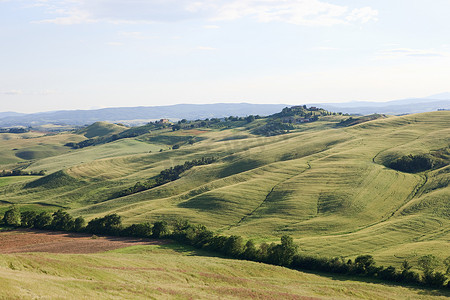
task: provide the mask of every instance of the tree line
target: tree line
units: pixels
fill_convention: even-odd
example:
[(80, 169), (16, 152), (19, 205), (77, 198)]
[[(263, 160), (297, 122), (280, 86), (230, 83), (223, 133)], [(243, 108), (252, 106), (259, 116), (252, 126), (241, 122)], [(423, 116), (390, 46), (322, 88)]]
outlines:
[(186, 171), (196, 166), (205, 165), (210, 164), (216, 161), (217, 159), (213, 157), (203, 157), (200, 159), (195, 159), (191, 161), (186, 161), (184, 164), (175, 166), (161, 171), (159, 174), (149, 179), (144, 182), (138, 182), (133, 186), (117, 192), (112, 195), (111, 199), (122, 197), (133, 194), (143, 191), (148, 190), (179, 179), (181, 174)]
[(30, 131), (30, 128), (0, 128), (0, 133), (12, 133), (17, 134), (26, 133)]
[(329, 258), (312, 256), (299, 253), (299, 247), (294, 242), (292, 236), (282, 235), (280, 243), (263, 243), (258, 246), (251, 240), (246, 241), (241, 237), (236, 235), (226, 236), (217, 234), (202, 225), (196, 225), (184, 220), (178, 220), (170, 222), (162, 220), (151, 223), (142, 223), (123, 226), (121, 216), (114, 214), (109, 214), (103, 217), (96, 218), (86, 223), (83, 217), (74, 218), (62, 209), (53, 213), (28, 211), (21, 212), (14, 206), (5, 212), (2, 220), (4, 225), (15, 227), (20, 227), (108, 235), (159, 239), (163, 238), (172, 239), (180, 243), (221, 254), (231, 258), (253, 261), (282, 266), (298, 270), (307, 270), (356, 276), (377, 279), (389, 282), (441, 288), (450, 288), (450, 282), (447, 277), (450, 273), (450, 256), (442, 262), (446, 269), (445, 273), (435, 270), (442, 264), (434, 255), (426, 255), (419, 258), (417, 262), (417, 267), (422, 270), (422, 274), (413, 271), (411, 263), (405, 260), (398, 271), (394, 266), (385, 267), (376, 265), (374, 258), (370, 255), (358, 255), (354, 260), (341, 257)]
[(32, 171), (14, 170), (2, 170), (0, 173), (0, 177), (17, 176), (43, 176), (45, 175), (45, 171), (44, 170), (36, 171)]

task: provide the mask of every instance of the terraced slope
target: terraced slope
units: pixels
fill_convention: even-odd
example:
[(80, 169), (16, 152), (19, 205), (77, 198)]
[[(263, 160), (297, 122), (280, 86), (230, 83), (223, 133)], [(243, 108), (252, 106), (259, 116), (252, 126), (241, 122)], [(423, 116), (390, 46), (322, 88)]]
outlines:
[[(192, 145), (186, 145), (177, 150), (134, 154), (135, 141), (131, 139), (120, 140), (123, 156), (102, 156), (101, 147), (111, 147), (114, 143), (79, 150), (45, 160), (39, 160), (30, 165), (30, 169), (49, 167), (55, 171), (61, 163), (67, 183), (53, 188), (38, 185), (26, 188), (20, 183), (0, 189), (0, 199), (24, 204), (43, 203), (67, 207), (75, 215), (79, 214), (91, 218), (113, 212), (122, 215), (127, 224), (165, 218), (186, 218), (226, 234), (236, 234), (259, 241), (270, 241), (285, 233), (294, 236), (302, 251), (329, 256), (353, 256), (370, 252), (380, 263), (397, 265), (405, 258), (412, 260), (421, 255), (431, 253), (443, 259), (450, 244), (450, 195), (448, 165), (436, 169), (418, 173), (405, 173), (385, 167), (391, 159), (411, 154), (423, 154), (450, 146), (450, 112), (443, 111), (379, 119), (348, 127), (334, 127), (338, 121), (331, 118), (305, 125), (289, 134), (270, 137), (253, 136), (244, 128), (228, 130), (215, 130), (198, 133), (202, 140)], [(114, 193), (157, 174), (163, 169), (204, 156), (219, 157), (218, 163), (196, 167), (184, 173), (180, 179), (156, 188), (124, 197), (111, 199)], [(69, 155), (78, 156), (70, 166), (59, 162), (67, 161)], [(91, 159), (81, 164), (81, 157), (85, 156)], [(184, 135), (182, 130), (170, 135)]]

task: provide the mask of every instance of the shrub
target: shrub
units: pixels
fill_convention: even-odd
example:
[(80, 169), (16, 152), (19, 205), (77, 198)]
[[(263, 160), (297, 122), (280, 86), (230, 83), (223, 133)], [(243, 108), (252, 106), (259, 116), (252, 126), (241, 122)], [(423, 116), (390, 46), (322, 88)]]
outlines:
[(152, 237), (156, 238), (160, 238), (168, 234), (169, 233), (169, 229), (168, 224), (166, 221), (158, 221), (154, 223), (153, 228)]
[(423, 155), (414, 155), (410, 154), (410, 155), (399, 158), (389, 163), (388, 167), (399, 171), (411, 173), (415, 173), (425, 171), (433, 168), (433, 160), (427, 156)]
[(18, 226), (21, 224), (21, 220), (20, 217), (21, 217), (19, 209), (15, 206), (12, 206), (11, 208), (4, 213), (3, 221), (5, 225), (12, 226)]
[(90, 233), (101, 234), (117, 235), (121, 233), (122, 229), (122, 224), (121, 217), (116, 214), (109, 214), (102, 218), (96, 218), (90, 221), (86, 227), (86, 231)]
[(37, 214), (35, 211), (26, 211), (21, 213), (21, 226), (29, 228), (34, 227)]
[(133, 224), (130, 226), (124, 229), (123, 234), (123, 235), (127, 236), (142, 237), (150, 237), (152, 234), (152, 225), (149, 223), (142, 223), (138, 224)]

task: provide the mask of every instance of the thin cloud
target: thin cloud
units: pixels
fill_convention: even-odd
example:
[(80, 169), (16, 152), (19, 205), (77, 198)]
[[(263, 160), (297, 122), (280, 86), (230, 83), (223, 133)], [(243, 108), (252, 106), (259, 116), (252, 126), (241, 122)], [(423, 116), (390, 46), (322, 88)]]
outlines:
[(156, 36), (152, 36), (146, 35), (142, 32), (136, 31), (120, 31), (116, 34), (118, 34), (119, 38), (126, 39), (141, 40), (156, 39), (160, 37)]
[(57, 94), (58, 92), (54, 90), (53, 90), (48, 89), (44, 90), (32, 93), (35, 95), (45, 96)]
[(6, 95), (19, 95), (24, 93), (20, 90), (9, 90), (7, 91), (2, 91), (1, 94)]
[(27, 91), (17, 90), (13, 89), (15, 90), (0, 91), (0, 94), (5, 95), (13, 96), (18, 95), (37, 95), (42, 96), (53, 95), (58, 93), (57, 91), (48, 89), (44, 90), (36, 91)]
[[(370, 7), (356, 8), (333, 4), (320, 0), (219, 0), (215, 1), (207, 0), (146, 0), (47, 0), (43, 1), (35, 0), (35, 3), (45, 8), (47, 13), (56, 17), (39, 21), (39, 23), (51, 23), (63, 25), (98, 22), (126, 23), (153, 22), (173, 22), (191, 19), (200, 19), (214, 21), (234, 20), (245, 18), (250, 18), (260, 22), (283, 22), (297, 25), (316, 26), (328, 26), (340, 24), (359, 23), (364, 23), (377, 20), (378, 11)], [(208, 25), (204, 28), (215, 29), (217, 25)]]
[(363, 7), (365, 8), (361, 8), (353, 9), (351, 13), (347, 17), (346, 19), (350, 22), (355, 22), (366, 23), (370, 21), (378, 21), (378, 11), (370, 7)]
[(324, 46), (321, 46), (317, 47), (311, 48), (311, 50), (318, 51), (334, 51), (339, 50), (339, 48), (331, 47)]
[(429, 58), (446, 57), (450, 56), (449, 53), (432, 50), (422, 49), (399, 48), (394, 48), (396, 49), (391, 49), (380, 51), (377, 56), (378, 59), (394, 59), (412, 57), (421, 58), (419, 57), (425, 58)]
[(112, 46), (123, 46), (123, 43), (119, 42), (108, 42), (107, 45)]
[(220, 27), (216, 25), (206, 25), (202, 28), (209, 29), (219, 29)]
[(217, 48), (204, 46), (199, 46), (195, 48), (196, 50), (207, 51), (212, 51), (217, 50)]
[(119, 31), (118, 34), (119, 36), (128, 38), (139, 39), (143, 39), (146, 37), (144, 37), (142, 32), (135, 32), (123, 31)]

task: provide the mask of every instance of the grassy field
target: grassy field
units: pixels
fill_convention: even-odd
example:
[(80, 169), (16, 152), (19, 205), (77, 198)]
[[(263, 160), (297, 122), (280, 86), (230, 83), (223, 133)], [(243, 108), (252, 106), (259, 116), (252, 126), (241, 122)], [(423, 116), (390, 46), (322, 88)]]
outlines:
[(26, 253), (2, 254), (0, 258), (0, 299), (31, 299), (42, 298), (61, 299), (72, 298), (76, 295), (76, 299), (242, 299), (401, 299), (445, 299), (450, 295), (443, 291), (421, 289), (369, 282), (355, 282), (352, 277), (332, 276), (324, 276), (305, 273), (274, 266), (251, 262), (226, 259), (212, 256), (208, 253), (173, 244), (139, 245), (103, 252), (86, 254)]
[(11, 185), (11, 184), (26, 181), (30, 181), (38, 179), (41, 176), (12, 176), (10, 177), (0, 177), (0, 187)]
[[(153, 132), (141, 137), (125, 139), (106, 144), (74, 150), (61, 146), (68, 141), (82, 141), (84, 136), (72, 134), (6, 140), (1, 146), (9, 151), (1, 152), (3, 166), (11, 166), (15, 163), (24, 164), (27, 170), (65, 171), (29, 187), (21, 182), (0, 183), (0, 200), (29, 206), (42, 204), (66, 208), (75, 216), (81, 215), (89, 219), (111, 213), (120, 213), (126, 224), (163, 219), (185, 218), (227, 235), (234, 234), (253, 239), (257, 242), (278, 240), (282, 234), (293, 235), (302, 252), (326, 256), (354, 257), (361, 254), (372, 254), (380, 264), (398, 266), (405, 258), (414, 263), (420, 255), (433, 254), (442, 259), (447, 256), (450, 243), (450, 208), (449, 167), (412, 174), (393, 170), (384, 166), (388, 160), (410, 154), (423, 154), (450, 146), (450, 112), (438, 112), (383, 118), (348, 127), (335, 127), (341, 117), (325, 117), (320, 121), (300, 126), (288, 134), (269, 137), (254, 136), (247, 128), (191, 130)], [(203, 156), (213, 156), (219, 159), (215, 164), (195, 167), (184, 173), (180, 179), (150, 190), (111, 200), (114, 193), (156, 175), (162, 170)], [(16, 156), (17, 149), (41, 149), (50, 149), (46, 157), (25, 160)], [(183, 144), (180, 149), (170, 150), (173, 144), (187, 141), (186, 137), (198, 139), (193, 145)]]
[(79, 134), (83, 135), (88, 138), (101, 137), (107, 136), (115, 134), (118, 134), (126, 130), (127, 128), (123, 126), (109, 123), (105, 122), (97, 122), (87, 127), (77, 131), (76, 133)]

